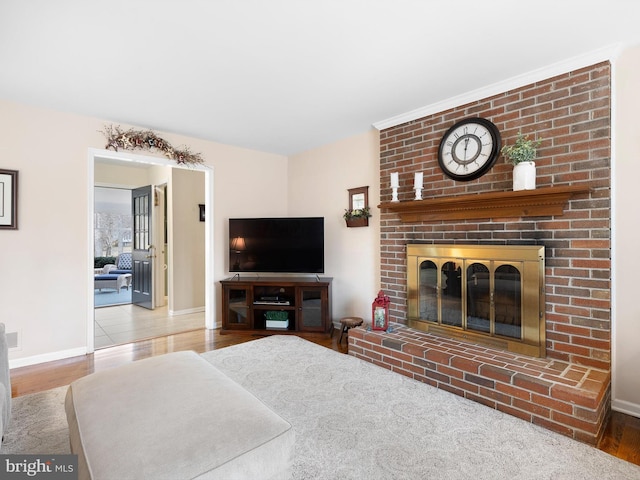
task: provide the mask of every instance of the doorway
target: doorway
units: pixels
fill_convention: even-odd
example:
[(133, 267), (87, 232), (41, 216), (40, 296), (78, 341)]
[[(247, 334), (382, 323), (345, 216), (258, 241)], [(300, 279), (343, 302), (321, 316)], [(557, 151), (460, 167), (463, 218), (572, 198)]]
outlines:
[(94, 191), (94, 273), (105, 275), (104, 280), (95, 282), (94, 289), (94, 306), (98, 308), (131, 303), (131, 292), (129, 278), (116, 276), (113, 272), (123, 268), (128, 269), (117, 272), (120, 274), (131, 273), (130, 264), (133, 237), (132, 232), (133, 223), (131, 214), (132, 210), (131, 192), (130, 188), (95, 186)]
[[(132, 154), (127, 152), (116, 152), (104, 150), (90, 149), (88, 157), (88, 186), (89, 196), (88, 221), (89, 225), (93, 225), (94, 217), (94, 190), (96, 170), (101, 168), (101, 164), (109, 164), (124, 168), (143, 169), (157, 167), (164, 167), (172, 172), (177, 169), (196, 171), (204, 175), (204, 203), (206, 212), (204, 224), (204, 256), (205, 260), (204, 277), (204, 313), (199, 309), (177, 312), (159, 303), (161, 309), (153, 315), (163, 315), (171, 319), (172, 315), (180, 315), (186, 320), (185, 329), (192, 329), (193, 322), (198, 322), (193, 317), (199, 315), (201, 324), (208, 328), (214, 328), (214, 321), (213, 316), (215, 311), (213, 290), (211, 286), (213, 281), (212, 241), (213, 237), (211, 211), (213, 188), (213, 172), (210, 167), (202, 165), (183, 167), (178, 165), (174, 162), (166, 159)], [(96, 347), (96, 329), (94, 315), (95, 305), (93, 297), (93, 277), (91, 277), (88, 289), (91, 293), (89, 297), (87, 337), (87, 351), (92, 352)], [(89, 228), (89, 248), (90, 262), (93, 262), (93, 248), (95, 241), (93, 228)], [(153, 336), (160, 336), (177, 332), (168, 329), (164, 334), (162, 329), (156, 328)], [(159, 190), (162, 203), (170, 200), (164, 198), (164, 194), (167, 190), (164, 186)], [(115, 176), (106, 183), (118, 184), (118, 180)], [(156, 327), (162, 322), (147, 319), (147, 322), (154, 322)], [(157, 252), (158, 256), (167, 249), (161, 248)], [(159, 274), (164, 278), (165, 272), (162, 267)], [(132, 308), (132, 305), (124, 305), (119, 308)], [(159, 261), (164, 266), (164, 258)], [(123, 312), (113, 314), (122, 316)], [(171, 265), (170, 258), (166, 264)], [(183, 174), (176, 171), (175, 174)], [(173, 324), (179, 323), (174, 320)]]

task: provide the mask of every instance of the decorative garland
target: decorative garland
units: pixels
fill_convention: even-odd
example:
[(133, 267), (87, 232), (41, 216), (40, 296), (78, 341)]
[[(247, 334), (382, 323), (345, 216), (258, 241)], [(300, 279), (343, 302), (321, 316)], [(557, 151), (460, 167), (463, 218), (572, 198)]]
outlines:
[(123, 131), (120, 126), (111, 126), (105, 126), (103, 133), (107, 140), (106, 149), (113, 148), (116, 152), (120, 148), (134, 150), (134, 149), (159, 150), (167, 157), (174, 160), (179, 164), (188, 164), (193, 165), (205, 163), (204, 162), (200, 153), (192, 153), (188, 147), (184, 147), (181, 149), (175, 149), (170, 143), (158, 136), (151, 130), (143, 131), (131, 129)]

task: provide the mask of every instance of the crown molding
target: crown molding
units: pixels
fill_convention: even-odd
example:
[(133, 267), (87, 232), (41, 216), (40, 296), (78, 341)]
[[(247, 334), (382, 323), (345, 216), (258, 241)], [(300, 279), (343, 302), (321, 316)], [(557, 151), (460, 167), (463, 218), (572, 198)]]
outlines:
[(577, 56), (541, 68), (456, 96), (374, 123), (373, 127), (380, 130), (392, 127), (459, 106), (543, 80), (600, 62), (615, 59), (622, 49), (622, 44), (618, 43)]

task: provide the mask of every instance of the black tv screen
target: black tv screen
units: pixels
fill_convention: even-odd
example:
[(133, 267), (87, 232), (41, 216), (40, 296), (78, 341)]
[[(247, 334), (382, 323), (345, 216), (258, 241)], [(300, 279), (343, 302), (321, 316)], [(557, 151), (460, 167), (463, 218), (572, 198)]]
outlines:
[(283, 218), (229, 218), (229, 272), (307, 273), (324, 273), (324, 217), (285, 217)]

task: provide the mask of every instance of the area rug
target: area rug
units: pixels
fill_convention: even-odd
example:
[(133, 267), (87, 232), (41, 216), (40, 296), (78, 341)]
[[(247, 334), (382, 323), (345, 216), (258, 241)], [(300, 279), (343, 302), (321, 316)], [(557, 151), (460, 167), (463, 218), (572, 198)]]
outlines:
[[(611, 456), (599, 450), (476, 403), (293, 336), (280, 335), (265, 338), (205, 353), (203, 357), (254, 394), (293, 425), (296, 437), (291, 472), (292, 479), (381, 479), (496, 480), (500, 479), (561, 480), (640, 480), (640, 467)], [(12, 422), (2, 447), (2, 453), (69, 453), (68, 434), (63, 404), (66, 387), (14, 399)]]
[(425, 479), (452, 480), (543, 479), (566, 480), (640, 479), (640, 467), (611, 456), (599, 450), (477, 403), (413, 380), (351, 356), (342, 354), (293, 336), (270, 337), (202, 354), (206, 359), (250, 391), (293, 425), (297, 439), (292, 466), (294, 479)]
[(115, 290), (110, 289), (106, 290), (94, 290), (94, 303), (95, 307), (114, 306), (112, 305), (129, 304), (132, 300), (132, 290), (122, 290), (119, 292)]
[(69, 436), (64, 407), (64, 403), (67, 387), (60, 387), (43, 392), (12, 398), (12, 413), (9, 427), (4, 437), (1, 448), (1, 454), (65, 454), (70, 453)]

